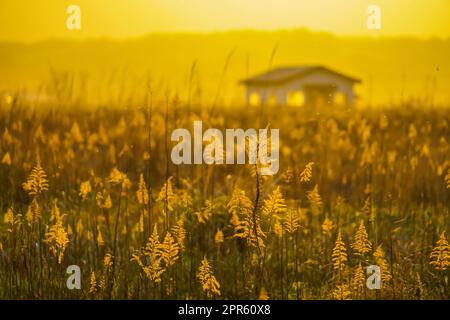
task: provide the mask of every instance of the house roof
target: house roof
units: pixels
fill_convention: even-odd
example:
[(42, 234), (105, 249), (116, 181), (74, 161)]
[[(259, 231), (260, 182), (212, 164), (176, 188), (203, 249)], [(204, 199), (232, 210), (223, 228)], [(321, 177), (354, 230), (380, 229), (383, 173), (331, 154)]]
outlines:
[(361, 80), (343, 74), (323, 66), (293, 66), (291, 67), (281, 67), (270, 70), (266, 72), (247, 79), (241, 81), (241, 83), (248, 85), (266, 86), (271, 85), (278, 85), (292, 80), (301, 78), (312, 73), (320, 71), (325, 71), (341, 78), (350, 82), (356, 83), (360, 83)]

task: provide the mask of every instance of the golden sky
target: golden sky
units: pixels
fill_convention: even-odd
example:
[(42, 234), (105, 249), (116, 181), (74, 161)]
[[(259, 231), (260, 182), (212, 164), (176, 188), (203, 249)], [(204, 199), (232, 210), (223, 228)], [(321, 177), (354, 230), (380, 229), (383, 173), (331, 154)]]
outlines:
[[(96, 37), (101, 36), (120, 37), (139, 36), (150, 32), (207, 31), (221, 31), (235, 29), (260, 29), (269, 30), (304, 27), (314, 30), (319, 30), (348, 35), (409, 35), (423, 37), (435, 36), (450, 37), (450, 20), (448, 16), (450, 9), (450, 0), (263, 0), (70, 0), (0, 0), (0, 40), (15, 41), (35, 41), (51, 38)], [(378, 4), (382, 11), (382, 27), (380, 31), (368, 30), (366, 26), (367, 15), (366, 10), (369, 4)], [(66, 28), (66, 20), (68, 16), (65, 9), (71, 4), (78, 4), (81, 9), (81, 31), (71, 31)]]

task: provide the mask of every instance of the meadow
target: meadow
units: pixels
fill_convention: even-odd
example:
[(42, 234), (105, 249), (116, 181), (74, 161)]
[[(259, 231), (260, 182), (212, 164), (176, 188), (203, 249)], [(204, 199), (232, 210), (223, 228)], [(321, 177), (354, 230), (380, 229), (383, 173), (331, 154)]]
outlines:
[[(138, 106), (122, 104), (86, 108), (74, 102), (69, 106), (59, 101), (40, 106), (14, 96), (0, 104), (0, 299), (445, 299), (449, 298), (450, 247), (447, 240), (450, 229), (450, 161), (449, 157), (450, 117), (449, 109), (405, 105), (387, 108), (341, 108), (326, 105), (322, 108), (262, 107), (203, 105), (182, 101), (174, 94), (159, 101), (149, 92)], [(194, 120), (202, 120), (205, 128), (280, 128), (280, 170), (275, 176), (261, 176), (259, 165), (174, 165), (170, 159), (170, 133), (177, 128), (191, 128)], [(381, 270), (381, 290), (369, 290), (366, 286), (366, 268), (377, 264)], [(80, 291), (66, 288), (67, 268), (70, 264), (79, 266), (82, 274)]]

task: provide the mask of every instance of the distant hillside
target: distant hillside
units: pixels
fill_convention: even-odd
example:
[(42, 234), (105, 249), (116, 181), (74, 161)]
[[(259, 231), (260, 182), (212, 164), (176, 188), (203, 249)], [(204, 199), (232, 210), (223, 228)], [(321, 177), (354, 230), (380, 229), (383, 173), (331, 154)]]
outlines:
[(311, 32), (304, 29), (274, 32), (245, 31), (199, 34), (152, 34), (144, 37), (125, 40), (92, 39), (79, 42), (54, 40), (32, 44), (0, 43), (0, 92), (21, 89), (34, 92), (41, 86), (50, 92), (58, 86), (57, 82), (74, 77), (74, 87), (92, 100), (113, 101), (131, 99), (139, 101), (146, 86), (146, 80), (150, 78), (154, 90), (163, 94), (168, 88), (172, 93), (177, 92), (181, 99), (201, 99), (211, 102), (219, 91), (219, 100), (228, 103), (242, 101), (243, 90), (236, 82), (249, 75), (263, 71), (271, 65), (322, 64), (362, 79), (358, 92), (365, 103), (397, 103), (415, 97), (445, 103), (450, 102), (450, 39), (376, 38), (339, 37), (330, 34)]

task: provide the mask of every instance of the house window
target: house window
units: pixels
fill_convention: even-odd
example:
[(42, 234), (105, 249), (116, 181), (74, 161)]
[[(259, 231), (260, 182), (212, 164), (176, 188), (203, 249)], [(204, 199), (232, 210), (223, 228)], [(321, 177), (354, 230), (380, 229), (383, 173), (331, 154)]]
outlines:
[(289, 92), (288, 97), (288, 105), (293, 106), (299, 107), (304, 105), (305, 101), (305, 96), (303, 92), (299, 90), (294, 92)]
[(249, 101), (249, 105), (252, 106), (257, 106), (261, 104), (261, 98), (259, 94), (255, 92), (253, 92), (250, 94)]
[(344, 106), (346, 103), (346, 95), (342, 92), (336, 92), (334, 96), (334, 104), (338, 106)]

